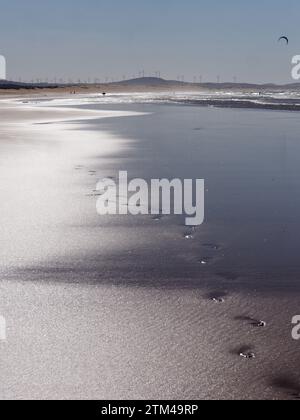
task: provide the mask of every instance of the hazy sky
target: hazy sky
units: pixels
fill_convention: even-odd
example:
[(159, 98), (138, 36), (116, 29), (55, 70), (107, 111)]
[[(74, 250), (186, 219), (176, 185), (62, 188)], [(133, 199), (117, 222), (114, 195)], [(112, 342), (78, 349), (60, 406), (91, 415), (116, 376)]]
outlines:
[[(232, 81), (235, 75), (239, 81), (266, 82), (293, 82), (290, 75), (292, 55), (300, 54), (300, 0), (208, 0), (84, 0), (0, 0), (0, 53), (7, 57), (8, 77), (28, 79), (60, 77), (82, 79), (132, 77), (144, 69), (147, 76), (159, 70), (163, 77), (175, 79), (180, 75), (185, 75), (185, 80), (193, 80), (194, 76), (203, 75), (203, 81), (216, 81), (219, 74), (222, 81)], [(291, 43), (288, 47), (276, 41), (283, 34), (289, 35)]]

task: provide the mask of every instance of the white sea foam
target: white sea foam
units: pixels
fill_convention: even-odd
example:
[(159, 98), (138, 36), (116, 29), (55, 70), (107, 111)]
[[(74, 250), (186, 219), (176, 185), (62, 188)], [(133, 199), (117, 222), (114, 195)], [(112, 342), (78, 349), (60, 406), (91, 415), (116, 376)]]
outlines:
[(34, 98), (25, 102), (33, 106), (43, 107), (54, 106), (73, 106), (98, 105), (138, 104), (167, 103), (202, 105), (206, 104), (230, 107), (231, 106), (244, 108), (246, 104), (252, 107), (264, 107), (276, 107), (280, 108), (288, 107), (288, 109), (300, 109), (300, 92), (287, 90), (283, 91), (277, 91), (265, 90), (261, 91), (231, 90), (208, 90), (196, 92), (171, 92), (163, 91), (159, 92), (135, 93), (113, 93), (105, 95), (100, 94), (80, 94), (75, 97), (48, 97), (42, 99)]

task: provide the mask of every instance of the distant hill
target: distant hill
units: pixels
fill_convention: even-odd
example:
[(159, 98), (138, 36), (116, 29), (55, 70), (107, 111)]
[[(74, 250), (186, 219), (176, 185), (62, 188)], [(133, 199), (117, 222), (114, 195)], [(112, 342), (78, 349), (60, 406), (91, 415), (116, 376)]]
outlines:
[(143, 78), (138, 78), (112, 83), (109, 84), (121, 85), (140, 86), (164, 86), (175, 83), (180, 83), (166, 80), (161, 78), (149, 77), (145, 77)]
[(117, 82), (90, 84), (85, 83), (75, 84), (62, 84), (40, 83), (26, 83), (11, 81), (0, 80), (0, 89), (5, 90), (36, 89), (53, 89), (60, 88), (81, 87), (87, 88), (97, 86), (101, 87), (102, 89), (114, 87), (115, 88), (130, 88), (131, 90), (135, 88), (140, 89), (146, 88), (165, 89), (200, 89), (217, 90), (228, 89), (263, 90), (267, 89), (274, 90), (278, 90), (282, 89), (287, 90), (300, 90), (300, 83), (294, 83), (282, 85), (270, 84), (231, 83), (199, 83), (183, 82), (172, 80), (166, 80), (161, 78), (151, 77), (146, 77), (142, 78), (136, 78)]
[(136, 86), (143, 86), (168, 87), (172, 86), (189, 87), (195, 87), (213, 89), (279, 89), (283, 88), (288, 89), (300, 89), (300, 83), (295, 83), (282, 85), (270, 84), (262, 84), (240, 83), (232, 83), (228, 82), (222, 83), (200, 83), (182, 82), (174, 80), (167, 80), (160, 78), (148, 77), (141, 78), (131, 79), (124, 81), (110, 83), (107, 85), (117, 85), (124, 86), (124, 85), (133, 87)]

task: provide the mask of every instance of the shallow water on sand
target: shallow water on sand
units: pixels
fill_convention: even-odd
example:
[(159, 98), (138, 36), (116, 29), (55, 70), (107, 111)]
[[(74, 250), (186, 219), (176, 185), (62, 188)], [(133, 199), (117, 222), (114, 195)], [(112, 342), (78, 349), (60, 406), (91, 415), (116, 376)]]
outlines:
[[(300, 242), (299, 232), (300, 188), (299, 168), (300, 158), (300, 148), (299, 135), (300, 121), (297, 114), (282, 112), (208, 109), (196, 107), (161, 105), (109, 105), (100, 109), (112, 109), (149, 112), (147, 116), (115, 119), (111, 121), (94, 121), (89, 125), (95, 130), (101, 128), (130, 139), (134, 140), (126, 151), (107, 164), (107, 172), (116, 175), (118, 170), (127, 170), (130, 178), (143, 178), (147, 180), (154, 178), (205, 178), (205, 223), (186, 242), (184, 228), (179, 228), (184, 222), (183, 218), (164, 218), (152, 227), (141, 216), (140, 223), (145, 223), (145, 232), (136, 231), (138, 251), (133, 254), (134, 263), (147, 274), (151, 266), (171, 278), (174, 274), (172, 267), (176, 266), (176, 272), (179, 277), (200, 276), (206, 273), (219, 277), (227, 282), (246, 286), (269, 287), (300, 287), (298, 279), (300, 264), (298, 253)], [(149, 247), (146, 240), (142, 246), (139, 239), (148, 235), (147, 229), (155, 230), (158, 240), (154, 247)], [(102, 160), (98, 170), (102, 169), (105, 164)], [(169, 255), (167, 264), (164, 255)]]

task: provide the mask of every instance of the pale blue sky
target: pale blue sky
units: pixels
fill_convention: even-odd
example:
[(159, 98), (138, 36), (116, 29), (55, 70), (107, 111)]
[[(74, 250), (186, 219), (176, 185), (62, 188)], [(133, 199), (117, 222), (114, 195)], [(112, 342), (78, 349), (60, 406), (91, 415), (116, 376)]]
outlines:
[[(225, 0), (84, 0), (0, 0), (0, 53), (6, 55), (8, 66), (8, 76), (27, 78), (82, 78), (120, 78), (124, 75), (131, 77), (144, 69), (148, 75), (160, 70), (163, 77), (176, 79), (178, 75), (185, 75), (186, 80), (193, 80), (194, 76), (203, 75), (203, 81), (215, 81), (219, 74), (222, 81), (232, 81), (235, 75), (239, 81), (260, 82), (293, 82), (290, 75), (292, 55), (300, 54), (300, 0)], [(278, 37), (284, 34), (290, 36), (290, 45), (278, 44)]]

